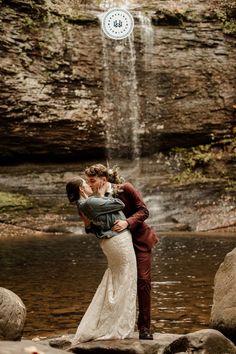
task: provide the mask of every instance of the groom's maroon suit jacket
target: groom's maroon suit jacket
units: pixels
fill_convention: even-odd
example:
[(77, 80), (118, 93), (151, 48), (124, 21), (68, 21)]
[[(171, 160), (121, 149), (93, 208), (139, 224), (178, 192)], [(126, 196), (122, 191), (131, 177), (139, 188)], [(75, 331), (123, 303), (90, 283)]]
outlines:
[(126, 182), (122, 184), (114, 185), (114, 190), (118, 189), (117, 190), (117, 197), (122, 200), (125, 205), (123, 211), (127, 219), (128, 224), (129, 224), (128, 228), (131, 232), (134, 246), (137, 250), (144, 251), (148, 251), (159, 241), (157, 236), (150, 226), (148, 226), (144, 221), (149, 217), (149, 212), (139, 192), (135, 189), (131, 183)]

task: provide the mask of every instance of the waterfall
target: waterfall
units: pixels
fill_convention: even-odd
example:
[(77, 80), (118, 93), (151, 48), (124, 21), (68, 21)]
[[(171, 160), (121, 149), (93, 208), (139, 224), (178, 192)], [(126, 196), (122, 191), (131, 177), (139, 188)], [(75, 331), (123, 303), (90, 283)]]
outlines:
[(104, 0), (100, 2), (100, 8), (104, 10), (107, 10), (114, 7), (124, 8), (128, 9), (130, 6), (130, 1), (128, 0)]
[(142, 42), (144, 47), (143, 52), (145, 70), (148, 70), (152, 68), (152, 59), (153, 47), (154, 37), (153, 30), (150, 18), (144, 15), (140, 12), (139, 11), (138, 16), (140, 22), (140, 26), (141, 42)]
[[(140, 156), (140, 135), (141, 131), (139, 99), (138, 94), (138, 84), (136, 72), (136, 51), (134, 41), (134, 32), (127, 38), (120, 40), (112, 40), (106, 37), (101, 29), (102, 37), (104, 76), (104, 104), (103, 109), (104, 119), (106, 123), (106, 134), (107, 156), (108, 160), (120, 157), (128, 157), (134, 160), (138, 160)], [(150, 19), (140, 13), (137, 16), (140, 23), (141, 39), (144, 50), (144, 64), (147, 68), (151, 63), (153, 40), (153, 33)], [(100, 6), (105, 11), (114, 7), (119, 7), (128, 9), (131, 6), (130, 1), (115, 0), (103, 0)]]
[(140, 154), (138, 133), (139, 125), (139, 103), (137, 89), (137, 82), (135, 66), (136, 60), (136, 54), (134, 46), (133, 34), (129, 38), (115, 42), (104, 37), (103, 38), (104, 81), (104, 110), (106, 122), (106, 133), (108, 154), (108, 158), (119, 157), (129, 157), (133, 159), (138, 158)]
[[(104, 118), (106, 122), (106, 134), (108, 159), (113, 159), (116, 157), (128, 157), (133, 160), (138, 159), (140, 155), (139, 138), (139, 103), (137, 87), (136, 66), (136, 53), (134, 43), (134, 37), (133, 33), (127, 38), (120, 40), (112, 40), (108, 38), (102, 33), (103, 54), (104, 76), (104, 106), (103, 113), (105, 114)], [(128, 1), (111, 1), (107, 0), (102, 2), (101, 6), (106, 9), (118, 6), (128, 8)]]

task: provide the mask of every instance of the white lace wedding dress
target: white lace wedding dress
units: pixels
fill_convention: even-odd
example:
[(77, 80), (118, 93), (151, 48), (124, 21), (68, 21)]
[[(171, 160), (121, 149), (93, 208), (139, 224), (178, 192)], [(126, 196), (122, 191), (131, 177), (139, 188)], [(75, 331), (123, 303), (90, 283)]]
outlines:
[(134, 330), (136, 314), (137, 273), (136, 264), (136, 259), (134, 251), (130, 231), (124, 231), (118, 235), (109, 239), (104, 239), (100, 241), (101, 248), (106, 256), (108, 263), (108, 267), (87, 310), (80, 323), (74, 338), (73, 337), (72, 345), (92, 340), (122, 339), (132, 337)]

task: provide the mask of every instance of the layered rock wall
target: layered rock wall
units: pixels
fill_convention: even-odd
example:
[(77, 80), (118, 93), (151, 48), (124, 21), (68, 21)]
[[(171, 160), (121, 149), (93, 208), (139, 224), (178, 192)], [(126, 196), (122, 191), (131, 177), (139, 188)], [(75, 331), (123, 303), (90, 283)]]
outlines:
[[(127, 63), (131, 46), (124, 43), (124, 48), (115, 40), (114, 51), (110, 50), (108, 61), (104, 57), (104, 43), (98, 18), (102, 11), (95, 7), (84, 7), (75, 2), (66, 5), (63, 1), (53, 1), (3, 0), (1, 4), (0, 19), (1, 76), (0, 95), (0, 149), (2, 162), (25, 160), (37, 158), (52, 160), (58, 158), (98, 158), (106, 155), (107, 132), (112, 125), (107, 122), (114, 118), (114, 125), (123, 119), (122, 125), (128, 125), (133, 113), (128, 113), (122, 105), (128, 98), (126, 88), (135, 77), (127, 75), (129, 68), (121, 63), (118, 73), (112, 65), (114, 57), (123, 51)], [(234, 38), (223, 34), (220, 22), (210, 15), (207, 2), (193, 0), (181, 8), (178, 2), (165, 3), (165, 8), (160, 8), (160, 2), (153, 2), (145, 8), (146, 14), (152, 21), (152, 45), (147, 47), (142, 33), (143, 29), (139, 18), (140, 8), (132, 10), (135, 18), (135, 26), (133, 48), (135, 56), (136, 101), (129, 106), (137, 105), (135, 131), (127, 130), (128, 137), (115, 141), (114, 148), (119, 155), (126, 155), (132, 144), (138, 141), (140, 153), (144, 155), (178, 146), (192, 146), (209, 142), (234, 132), (234, 113), (236, 76), (235, 63), (236, 50)], [(118, 91), (118, 103), (104, 100), (104, 86), (107, 79), (110, 83), (110, 92)], [(105, 61), (109, 68), (109, 75), (106, 74)], [(167, 12), (172, 15), (162, 17)], [(122, 76), (118, 82), (117, 75)], [(120, 108), (120, 114), (115, 116)]]

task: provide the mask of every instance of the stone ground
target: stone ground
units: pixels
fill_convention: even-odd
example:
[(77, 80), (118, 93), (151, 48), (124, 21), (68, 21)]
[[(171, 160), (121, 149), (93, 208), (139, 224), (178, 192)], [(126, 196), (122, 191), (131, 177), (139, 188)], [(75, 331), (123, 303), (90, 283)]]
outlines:
[(83, 354), (87, 353), (92, 354), (100, 354), (104, 353), (111, 354), (119, 353), (138, 354), (172, 354), (176, 353), (181, 354), (200, 354), (236, 354), (236, 348), (232, 342), (231, 342), (218, 331), (206, 329), (185, 335), (165, 334), (154, 333), (154, 341), (141, 340), (137, 339), (139, 334), (135, 333), (134, 339), (103, 341), (93, 341), (72, 347), (70, 345), (72, 336), (66, 336), (58, 337), (41, 341), (35, 339), (35, 341), (23, 340), (20, 342), (14, 342), (4, 341), (0, 342), (0, 354), (62, 354), (68, 352)]

